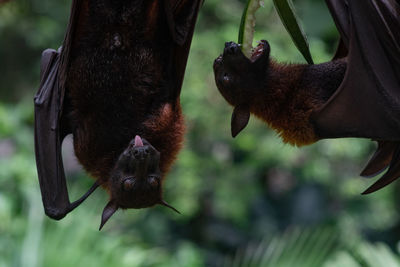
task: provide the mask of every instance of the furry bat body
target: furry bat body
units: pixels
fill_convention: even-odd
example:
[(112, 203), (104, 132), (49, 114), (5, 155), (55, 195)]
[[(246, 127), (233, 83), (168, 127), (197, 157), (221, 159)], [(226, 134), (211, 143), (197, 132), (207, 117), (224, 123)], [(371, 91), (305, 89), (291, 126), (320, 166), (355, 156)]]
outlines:
[(341, 35), (341, 42), (334, 60), (323, 64), (311, 65), (292, 64), (286, 65), (277, 63), (269, 58), (270, 48), (266, 41), (262, 41), (258, 47), (254, 49), (251, 59), (246, 58), (236, 43), (227, 43), (223, 55), (216, 59), (214, 66), (215, 77), (218, 89), (227, 101), (235, 107), (232, 119), (232, 135), (236, 136), (247, 124), (251, 113), (262, 119), (278, 132), (285, 142), (296, 145), (307, 145), (325, 138), (358, 137), (369, 138), (379, 142), (378, 149), (362, 173), (363, 176), (374, 176), (389, 166), (387, 173), (364, 193), (369, 193), (377, 190), (388, 184), (400, 176), (400, 109), (397, 100), (400, 96), (400, 25), (399, 5), (393, 1), (379, 0), (370, 1), (354, 0), (350, 1), (342, 0), (338, 1), (326, 0)]
[(221, 93), (230, 104), (235, 107), (232, 124), (232, 135), (235, 136), (243, 129), (242, 118), (247, 122), (247, 117), (250, 112), (269, 124), (269, 126), (278, 132), (284, 142), (299, 146), (313, 143), (318, 140), (313, 127), (309, 122), (311, 112), (322, 106), (331, 97), (342, 81), (346, 68), (346, 61), (342, 59), (317, 65), (295, 64), (279, 64), (269, 59), (269, 45), (265, 40), (256, 48), (264, 54), (255, 54), (254, 61), (249, 67), (252, 71), (239, 74), (243, 65), (233, 61), (246, 61), (237, 44), (231, 42), (226, 44), (224, 55), (216, 60), (214, 66), (216, 73), (216, 82)]
[[(61, 219), (83, 201), (100, 185), (110, 193), (110, 200), (103, 212), (101, 228), (118, 208), (142, 208), (159, 204), (170, 207), (162, 198), (162, 183), (183, 142), (184, 125), (179, 100), (179, 96), (193, 32), (201, 1), (169, 0), (140, 1), (74, 0), (69, 24), (63, 46), (59, 51), (46, 50), (42, 56), (41, 84), (35, 99), (35, 147), (40, 186), (46, 214), (55, 219)], [(78, 201), (70, 204), (61, 157), (61, 144), (64, 137), (72, 132), (76, 156), (85, 169), (96, 179), (95, 185)]]

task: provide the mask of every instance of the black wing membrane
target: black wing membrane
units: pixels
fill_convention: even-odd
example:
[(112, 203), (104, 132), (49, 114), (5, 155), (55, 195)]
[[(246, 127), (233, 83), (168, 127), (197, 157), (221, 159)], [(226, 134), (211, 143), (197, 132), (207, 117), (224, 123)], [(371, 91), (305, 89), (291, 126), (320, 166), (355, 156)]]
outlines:
[(391, 162), (394, 153), (397, 147), (397, 143), (395, 142), (382, 141), (378, 142), (378, 148), (369, 161), (367, 165), (361, 173), (360, 175), (367, 178), (373, 177), (379, 174), (387, 168)]
[(37, 168), (39, 181), (45, 213), (51, 218), (59, 220), (83, 202), (99, 185), (97, 181), (83, 197), (70, 204), (62, 159), (61, 148), (62, 142), (66, 135), (70, 133), (69, 124), (62, 112), (66, 109), (64, 104), (66, 72), (70, 51), (74, 27), (76, 27), (76, 18), (79, 13), (79, 6), (83, 1), (74, 0), (69, 24), (63, 45), (58, 51), (52, 49), (48, 49), (43, 52), (41, 66), (41, 80), (39, 88), (34, 100), (35, 106), (35, 151)]
[(168, 25), (175, 45), (172, 52), (173, 56), (173, 79), (174, 84), (171, 86), (172, 90), (170, 95), (173, 102), (179, 97), (184, 77), (188, 57), (196, 21), (201, 6), (204, 0), (168, 0), (164, 2), (164, 6)]
[[(389, 167), (388, 171), (376, 182), (365, 191), (364, 190), (363, 194), (368, 194), (376, 191), (391, 183), (400, 177), (400, 147), (399, 143), (395, 143), (391, 150), (392, 152), (392, 156)], [(374, 156), (378, 153), (380, 152), (378, 146), (378, 149)], [(384, 160), (387, 160), (388, 158), (383, 157)], [(378, 159), (377, 164), (381, 163)], [(383, 153), (387, 153), (386, 151)]]
[(400, 177), (400, 163), (399, 159), (400, 135), (400, 25), (399, 4), (390, 0), (326, 0), (341, 36), (341, 48), (338, 57), (343, 56), (343, 51), (347, 51), (348, 66), (343, 82), (337, 91), (323, 107), (313, 113), (312, 118), (317, 134), (322, 138), (357, 137), (370, 138), (379, 142), (378, 149), (362, 173), (365, 177), (379, 173), (389, 166), (389, 169), (382, 178), (363, 193), (372, 193)]

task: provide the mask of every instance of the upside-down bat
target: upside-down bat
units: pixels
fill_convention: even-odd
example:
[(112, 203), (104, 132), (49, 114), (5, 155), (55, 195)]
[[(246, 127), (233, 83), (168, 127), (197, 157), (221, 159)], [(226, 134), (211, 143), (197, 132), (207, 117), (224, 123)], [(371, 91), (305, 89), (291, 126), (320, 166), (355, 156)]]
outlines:
[[(142, 208), (160, 204), (176, 210), (162, 199), (162, 187), (164, 178), (181, 147), (183, 139), (184, 125), (179, 98), (194, 27), (202, 0), (73, 0), (69, 24), (62, 47), (57, 51), (49, 49), (42, 54), (40, 87), (35, 97), (35, 150), (38, 174), (45, 212), (49, 217), (59, 220), (83, 202), (98, 186), (102, 186), (110, 194), (110, 200), (104, 209), (100, 229), (119, 208)], [(61, 154), (61, 145), (65, 136), (72, 133), (76, 157), (87, 172), (96, 179), (95, 184), (82, 198), (70, 204)]]
[(316, 65), (294, 64), (281, 64), (269, 58), (270, 47), (267, 41), (262, 41), (254, 50), (250, 59), (244, 56), (238, 45), (232, 42), (226, 43), (224, 53), (214, 61), (215, 80), (220, 93), (234, 108), (231, 124), (232, 135), (235, 136), (246, 127), (251, 113), (263, 120), (281, 136), (284, 142), (299, 146), (310, 144), (325, 138), (357, 137), (368, 138), (379, 142), (377, 150), (361, 174), (366, 177), (374, 176), (389, 167), (385, 175), (363, 193), (371, 193), (392, 182), (400, 176), (400, 8), (397, 2), (390, 0), (325, 0), (339, 31), (341, 38), (336, 55), (332, 61)]

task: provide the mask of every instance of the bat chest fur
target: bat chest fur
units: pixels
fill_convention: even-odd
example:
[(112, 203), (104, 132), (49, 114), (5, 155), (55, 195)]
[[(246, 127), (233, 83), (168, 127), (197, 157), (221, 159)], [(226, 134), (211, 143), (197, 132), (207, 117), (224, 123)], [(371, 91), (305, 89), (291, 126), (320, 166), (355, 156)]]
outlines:
[(151, 48), (142, 47), (138, 47), (133, 51), (131, 50), (123, 51), (124, 43), (124, 38), (116, 32), (109, 41), (110, 49), (104, 49), (100, 47), (95, 48), (88, 46), (84, 46), (72, 61), (68, 74), (68, 80), (67, 84), (73, 101), (82, 111), (87, 110), (98, 110), (101, 106), (105, 110), (112, 108), (127, 110), (135, 109), (146, 109), (145, 106), (152, 107), (154, 99), (163, 99), (166, 92), (164, 78), (159, 66), (157, 57)]
[(153, 2), (151, 1), (127, 1), (91, 0), (89, 11), (89, 19), (82, 25), (83, 33), (82, 38), (89, 42), (91, 47), (101, 46), (103, 49), (116, 50), (124, 50), (135, 49), (138, 43), (145, 39), (148, 34), (147, 24), (148, 16), (146, 13), (146, 2)]
[(125, 44), (122, 36), (118, 33), (113, 33), (115, 34), (111, 34), (109, 39), (106, 40), (107, 43), (108, 41), (108, 46), (110, 50), (119, 49), (125, 50)]
[[(93, 176), (105, 178), (113, 166), (114, 161), (130, 141), (137, 135), (147, 138), (147, 130), (143, 123), (154, 115), (166, 101), (168, 94), (166, 79), (161, 68), (160, 59), (151, 46), (136, 45), (135, 49), (122, 49), (126, 43), (124, 35), (117, 32), (109, 35), (109, 43), (115, 49), (107, 49), (103, 47), (94, 47), (84, 40), (79, 42), (80, 49), (76, 49), (67, 76), (67, 93), (73, 107), (71, 115), (74, 129), (74, 142), (76, 154), (79, 160)], [(98, 168), (100, 164), (102, 168)]]
[(99, 29), (87, 31), (84, 38), (79, 42), (83, 49), (92, 50), (98, 49), (107, 50), (111, 52), (115, 52), (122, 53), (121, 51), (128, 53), (137, 49), (137, 46), (141, 44), (141, 40), (138, 39), (138, 36), (134, 35), (134, 30), (129, 26), (125, 26), (116, 24), (118, 25), (95, 25)]

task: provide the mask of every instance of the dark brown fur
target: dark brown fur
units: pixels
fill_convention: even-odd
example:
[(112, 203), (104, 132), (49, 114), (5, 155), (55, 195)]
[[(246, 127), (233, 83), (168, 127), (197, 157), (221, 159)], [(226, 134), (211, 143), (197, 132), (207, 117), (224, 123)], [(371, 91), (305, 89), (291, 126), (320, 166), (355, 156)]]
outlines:
[[(241, 106), (238, 112), (242, 113), (247, 110), (263, 120), (281, 136), (284, 142), (299, 146), (316, 142), (318, 138), (310, 121), (310, 113), (324, 104), (340, 85), (346, 69), (346, 60), (342, 59), (317, 65), (295, 64), (281, 64), (269, 59), (269, 44), (265, 40), (259, 47), (264, 46), (264, 52), (251, 60), (246, 58), (235, 43), (227, 43), (224, 54), (215, 61), (214, 67), (216, 82), (219, 90), (226, 100), (235, 107)], [(245, 115), (235, 114), (236, 118)]]
[(318, 140), (310, 121), (310, 115), (312, 111), (322, 106), (336, 90), (339, 86), (343, 78), (346, 68), (346, 64), (345, 60), (339, 60), (316, 65), (296, 64), (280, 64), (271, 60), (266, 74), (266, 78), (263, 90), (251, 91), (253, 101), (250, 105), (250, 111), (270, 125), (282, 138), (284, 142), (299, 146), (309, 144)]
[[(168, 94), (168, 67), (168, 51), (164, 51), (164, 42), (168, 42), (168, 36), (162, 32), (168, 32), (167, 26), (162, 24), (162, 16), (157, 16), (160, 12), (159, 0), (152, 3), (144, 1), (104, 1), (88, 1), (88, 6), (83, 13), (88, 15), (82, 17), (78, 34), (73, 46), (73, 53), (66, 86), (73, 112), (69, 115), (73, 122), (74, 145), (77, 157), (88, 172), (107, 186), (111, 171), (118, 157), (136, 134), (147, 139), (161, 154), (160, 168), (164, 176), (180, 149), (184, 134), (183, 118), (178, 100), (174, 103), (169, 103)], [(147, 16), (143, 10), (149, 10), (152, 16)], [(142, 19), (148, 27), (143, 26), (138, 17)], [(113, 8), (104, 8), (105, 5), (113, 5)], [(149, 26), (152, 30), (149, 35), (148, 31)]]

